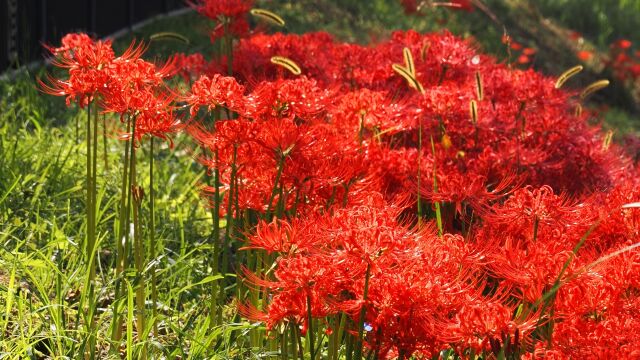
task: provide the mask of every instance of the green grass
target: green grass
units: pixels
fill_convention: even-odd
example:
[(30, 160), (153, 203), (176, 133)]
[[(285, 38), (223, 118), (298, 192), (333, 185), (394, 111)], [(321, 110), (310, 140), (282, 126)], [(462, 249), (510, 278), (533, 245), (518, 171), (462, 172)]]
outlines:
[[(81, 358), (86, 338), (96, 336), (101, 358), (118, 358), (117, 353), (107, 351), (111, 346), (108, 334), (112, 301), (126, 302), (129, 298), (114, 299), (113, 248), (115, 231), (114, 220), (119, 194), (120, 154), (124, 145), (113, 132), (108, 136), (107, 147), (109, 168), (104, 167), (101, 142), (98, 165), (98, 225), (97, 325), (92, 333), (87, 333), (83, 311), (77, 311), (87, 285), (87, 270), (81, 246), (86, 226), (84, 215), (84, 144), (76, 144), (75, 117), (84, 117), (84, 112), (73, 108), (63, 112), (57, 105), (62, 99), (49, 99), (38, 93), (30, 76), (22, 73), (16, 81), (0, 85), (6, 94), (1, 103), (0, 144), (0, 307), (0, 327), (4, 335), (0, 343), (0, 357), (11, 359), (34, 358)], [(234, 308), (229, 308), (227, 326), (211, 327), (205, 315), (211, 272), (208, 263), (210, 252), (208, 237), (211, 221), (199, 195), (199, 185), (203, 180), (204, 170), (192, 160), (189, 143), (184, 136), (176, 136), (173, 150), (164, 143), (156, 159), (156, 177), (162, 181), (156, 198), (157, 236), (160, 251), (156, 259), (159, 297), (158, 312), (158, 334), (149, 338), (148, 348), (153, 357), (214, 358), (218, 354), (240, 352), (243, 348), (229, 342), (230, 331), (250, 327), (248, 323), (232, 323)], [(130, 347), (122, 350), (134, 358), (141, 347), (135, 334), (129, 334)], [(139, 169), (147, 168), (145, 148), (140, 148)], [(148, 188), (149, 178), (140, 170), (139, 179), (141, 185)], [(130, 284), (135, 280), (127, 275), (123, 280)], [(147, 216), (148, 208), (142, 208), (143, 216)]]

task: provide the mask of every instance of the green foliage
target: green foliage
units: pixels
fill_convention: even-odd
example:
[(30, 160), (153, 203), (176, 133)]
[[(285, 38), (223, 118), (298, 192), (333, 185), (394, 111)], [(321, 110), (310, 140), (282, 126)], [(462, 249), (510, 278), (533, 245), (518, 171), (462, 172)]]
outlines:
[[(65, 109), (55, 106), (61, 101), (43, 96), (37, 91), (29, 74), (20, 74), (15, 80), (0, 83), (4, 95), (0, 103), (0, 283), (0, 330), (4, 331), (0, 345), (0, 357), (10, 359), (37, 358), (83, 358), (90, 338), (97, 339), (97, 358), (120, 358), (119, 352), (126, 357), (135, 359), (142, 348), (132, 327), (125, 339), (130, 346), (118, 350), (110, 343), (109, 328), (113, 301), (127, 304), (131, 293), (125, 290), (120, 299), (114, 298), (116, 279), (112, 271), (114, 259), (114, 219), (119, 198), (120, 153), (124, 144), (115, 133), (109, 133), (107, 139), (108, 169), (103, 165), (101, 141), (98, 162), (97, 228), (98, 232), (96, 295), (96, 325), (89, 334), (85, 325), (86, 309), (78, 308), (84, 298), (91, 299), (85, 291), (89, 273), (81, 245), (87, 226), (84, 214), (84, 144), (76, 144), (75, 120), (87, 121), (85, 111), (76, 108)], [(146, 347), (153, 357), (193, 359), (230, 358), (247, 349), (230, 335), (252, 327), (247, 323), (234, 323), (235, 307), (228, 307), (224, 326), (212, 327), (203, 313), (210, 297), (211, 270), (208, 261), (211, 247), (207, 238), (212, 223), (198, 193), (205, 172), (193, 161), (189, 145), (183, 136), (176, 136), (173, 149), (164, 143), (156, 151), (156, 175), (159, 182), (156, 200), (158, 255), (155, 259), (158, 283), (158, 333), (150, 337)], [(140, 148), (139, 165), (143, 169), (148, 166), (146, 148)], [(143, 171), (139, 171), (140, 186), (149, 187), (149, 176)], [(132, 285), (135, 279), (126, 271), (121, 280)], [(148, 217), (149, 208), (142, 207), (143, 217)], [(120, 120), (108, 117), (108, 123)]]
[(583, 34), (597, 43), (600, 47), (605, 48), (614, 41), (623, 38), (628, 39), (636, 43), (640, 42), (640, 35), (637, 30), (640, 26), (640, 0), (536, 0), (535, 4), (539, 7), (544, 16), (550, 17), (559, 20), (562, 24)]

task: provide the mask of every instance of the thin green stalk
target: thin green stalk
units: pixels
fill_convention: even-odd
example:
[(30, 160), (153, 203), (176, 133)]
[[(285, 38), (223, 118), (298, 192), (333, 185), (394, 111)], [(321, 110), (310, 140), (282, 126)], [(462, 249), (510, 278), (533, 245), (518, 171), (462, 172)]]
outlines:
[(290, 330), (291, 344), (290, 344), (292, 356), (293, 359), (296, 359), (298, 356), (298, 348), (297, 343), (296, 328), (295, 330), (296, 325), (294, 322), (290, 322), (289, 326)]
[(347, 321), (347, 315), (343, 313), (341, 315), (337, 315), (335, 319), (337, 328), (331, 336), (331, 340), (329, 344), (328, 354), (329, 354), (331, 360), (338, 360), (339, 356), (339, 351), (340, 347)]
[(229, 20), (224, 21), (224, 34), (225, 50), (225, 54), (227, 58), (227, 72), (229, 76), (233, 76), (233, 39), (230, 33), (229, 28)]
[(309, 344), (309, 349), (310, 359), (313, 360), (315, 355), (314, 340), (313, 322), (311, 302), (311, 297), (309, 293), (307, 296), (307, 315), (308, 327), (307, 331)]
[(109, 170), (108, 158), (107, 145), (107, 126), (106, 115), (103, 115), (103, 134), (102, 132), (103, 138), (103, 150), (104, 166), (104, 170), (107, 171)]
[(270, 197), (268, 203), (267, 212), (266, 210), (265, 217), (268, 219), (270, 216), (273, 205), (273, 201), (275, 197), (278, 192), (278, 186), (283, 172), (285, 159), (285, 155), (281, 154), (277, 167), (277, 171), (276, 176)]
[(280, 334), (280, 345), (281, 359), (284, 360), (288, 360), (289, 358), (288, 352), (289, 348), (288, 339), (288, 333), (286, 329), (286, 327), (282, 334)]
[[(131, 144), (130, 171), (130, 186), (133, 193), (133, 209), (134, 247), (133, 251), (136, 274), (135, 296), (136, 308), (136, 323), (138, 340), (143, 341), (142, 337), (145, 331), (145, 305), (146, 297), (144, 275), (144, 248), (141, 233), (141, 229), (139, 216), (139, 212), (142, 200), (142, 190), (137, 187), (136, 178), (136, 165), (135, 140), (135, 118), (134, 118)], [(140, 357), (140, 359), (146, 359), (146, 341)]]
[(422, 122), (423, 121), (419, 120), (418, 146), (417, 169), (417, 207), (418, 223), (418, 227), (421, 227), (422, 219), (422, 210), (421, 193), (420, 195), (421, 189), (421, 167), (422, 145), (422, 134), (423, 130), (422, 126)]
[(368, 297), (368, 293), (369, 283), (370, 277), (371, 265), (372, 264), (368, 263), (365, 278), (363, 298), (363, 304), (360, 313), (358, 325), (358, 336), (357, 343), (355, 351), (355, 360), (362, 360), (363, 345), (364, 326), (366, 311), (366, 304)]
[[(236, 162), (238, 146), (234, 143), (234, 150), (232, 160), (232, 166), (228, 192), (227, 196), (228, 202), (226, 218), (225, 235), (222, 252), (222, 263), (221, 272), (225, 278), (228, 270), (229, 254), (229, 245), (232, 239), (232, 231), (234, 226), (233, 207), (234, 192), (238, 190), (234, 187), (237, 173), (237, 169)], [(221, 305), (225, 302), (226, 292), (225, 283), (223, 277), (219, 291), (219, 304)], [(218, 316), (218, 323), (222, 323), (222, 315), (221, 312)]]
[[(434, 202), (436, 218), (437, 227), (439, 236), (443, 236), (443, 226), (441, 210), (441, 206), (440, 202)], [(432, 152), (434, 157), (433, 176), (433, 188), (434, 194), (437, 194), (438, 190), (437, 175), (437, 171), (435, 159), (435, 147), (433, 137), (430, 137)]]
[(151, 258), (154, 264), (151, 269), (152, 315), (154, 320), (153, 327), (154, 336), (158, 336), (157, 315), (157, 306), (158, 302), (157, 285), (155, 260), (157, 255), (157, 249), (155, 233), (155, 199), (154, 176), (154, 137), (151, 137), (150, 141), (149, 164), (149, 174), (150, 178), (149, 195), (150, 217), (149, 231), (150, 237), (150, 248)]
[[(95, 203), (96, 199), (95, 174), (95, 141), (97, 129), (97, 124), (94, 124), (94, 134), (92, 134), (91, 121), (91, 113), (92, 104), (87, 105), (86, 144), (86, 182), (87, 190), (86, 197), (87, 235), (85, 247), (86, 254), (87, 270), (89, 275), (87, 292), (89, 296), (86, 298), (87, 302), (87, 317), (86, 322), (89, 347), (88, 352), (92, 359), (95, 352), (95, 338), (93, 334), (95, 323), (93, 307), (95, 303), (94, 294), (94, 283), (96, 272), (95, 262), (93, 261), (95, 242)], [(83, 308), (85, 303), (81, 303)], [(92, 137), (94, 140), (92, 144)]]
[[(304, 360), (304, 354), (301, 337), (297, 328), (294, 327), (295, 333), (295, 337), (297, 341), (298, 352), (300, 359), (300, 360)], [(292, 325), (295, 325), (293, 322)]]
[[(92, 231), (93, 223), (93, 214), (92, 210), (93, 208), (92, 204), (93, 196), (92, 192), (93, 188), (92, 167), (92, 158), (91, 138), (92, 140), (91, 131), (91, 103), (87, 107), (86, 139), (86, 203), (87, 235), (85, 247), (86, 255), (86, 261), (89, 262), (94, 240)], [(94, 270), (89, 268), (90, 276), (93, 275)]]
[(345, 358), (347, 360), (353, 360), (353, 354), (354, 338), (351, 334), (347, 333), (346, 335), (346, 339), (345, 352), (346, 353)]
[[(219, 265), (220, 251), (221, 251), (220, 236), (219, 210), (221, 201), (220, 196), (220, 190), (218, 162), (218, 152), (217, 148), (214, 152), (214, 162), (215, 166), (213, 180), (214, 184), (214, 205), (211, 211), (212, 215), (213, 229), (211, 236), (213, 244), (213, 270), (215, 276), (220, 273)], [(212, 294), (210, 308), (210, 322), (211, 326), (217, 325), (216, 321), (221, 315), (221, 309), (219, 309), (217, 305), (219, 281), (214, 281), (212, 284)]]
[[(123, 168), (121, 188), (121, 192), (118, 231), (116, 241), (116, 250), (115, 293), (115, 301), (113, 302), (112, 341), (119, 343), (122, 337), (122, 320), (120, 317), (118, 306), (121, 295), (124, 293), (124, 284), (121, 277), (125, 267), (127, 257), (125, 253), (126, 247), (124, 241), (128, 232), (128, 215), (130, 211), (128, 205), (127, 199), (129, 186), (129, 158), (130, 140), (126, 140), (124, 148)], [(130, 115), (127, 119), (126, 130), (128, 134), (131, 130), (131, 119)]]
[(359, 147), (359, 152), (363, 152), (364, 132), (364, 114), (361, 114), (360, 116), (359, 129), (358, 135), (360, 148)]

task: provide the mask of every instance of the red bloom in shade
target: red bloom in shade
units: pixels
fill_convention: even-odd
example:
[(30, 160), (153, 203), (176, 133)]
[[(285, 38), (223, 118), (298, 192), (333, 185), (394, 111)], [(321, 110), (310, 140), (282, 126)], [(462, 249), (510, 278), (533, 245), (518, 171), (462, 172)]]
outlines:
[(530, 58), (528, 56), (524, 55), (520, 55), (517, 59), (517, 63), (520, 64), (528, 64), (530, 62)]
[(199, 78), (206, 69), (208, 65), (202, 54), (196, 53), (187, 55), (179, 53), (175, 55), (176, 67), (180, 76), (187, 82), (195, 79)]
[(630, 48), (632, 46), (632, 42), (626, 39), (621, 39), (613, 43), (613, 46), (619, 49), (625, 50)]
[(511, 42), (510, 45), (511, 49), (518, 51), (523, 49), (523, 45), (519, 43), (515, 42)]
[(403, 7), (406, 14), (414, 14), (418, 12), (418, 5), (417, 0), (400, 0), (400, 2)]
[(470, 12), (474, 10), (474, 7), (472, 3), (472, 0), (451, 0), (449, 1), (453, 4), (453, 8), (462, 10)]
[(583, 60), (581, 61), (586, 61), (590, 60), (593, 56), (593, 53), (590, 51), (584, 50), (580, 50), (582, 51), (578, 51), (577, 55), (578, 59)]
[(237, 82), (235, 78), (223, 76), (215, 73), (214, 77), (202, 76), (192, 84), (191, 92), (184, 99), (191, 107), (190, 111), (192, 116), (196, 113), (201, 106), (208, 106), (209, 110), (218, 106), (223, 106), (234, 112), (242, 112), (245, 107), (245, 101), (244, 94), (245, 88)]
[(249, 27), (246, 16), (253, 5), (254, 0), (196, 0), (187, 2), (190, 6), (203, 15), (215, 21), (217, 24), (211, 35), (212, 42), (222, 36), (226, 30), (230, 34), (240, 37), (244, 36), (248, 33)]
[(401, 105), (393, 102), (388, 99), (386, 94), (382, 92), (377, 92), (364, 88), (344, 95), (341, 100), (335, 107), (331, 113), (332, 121), (338, 128), (346, 130), (355, 135), (361, 131), (368, 132), (367, 137), (372, 135), (385, 134), (391, 135), (407, 129), (413, 124), (408, 124)]
[(253, 0), (196, 0), (189, 2), (189, 5), (203, 15), (214, 20), (220, 20), (220, 17), (233, 18), (239, 17), (247, 14), (253, 5)]

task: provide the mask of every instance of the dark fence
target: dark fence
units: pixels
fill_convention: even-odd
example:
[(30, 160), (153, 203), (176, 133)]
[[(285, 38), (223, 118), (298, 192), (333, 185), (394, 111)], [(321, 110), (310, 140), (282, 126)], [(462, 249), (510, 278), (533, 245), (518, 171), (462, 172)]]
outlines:
[(72, 31), (84, 31), (99, 37), (105, 36), (126, 28), (131, 28), (134, 24), (154, 16), (172, 11), (185, 6), (184, 0), (0, 0), (0, 73), (8, 68), (24, 65), (35, 60), (41, 60), (43, 55), (42, 44), (58, 44), (62, 36)]

